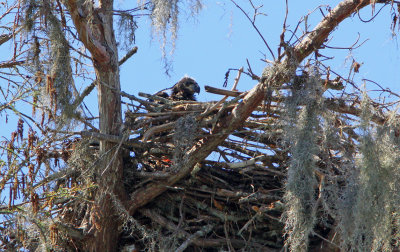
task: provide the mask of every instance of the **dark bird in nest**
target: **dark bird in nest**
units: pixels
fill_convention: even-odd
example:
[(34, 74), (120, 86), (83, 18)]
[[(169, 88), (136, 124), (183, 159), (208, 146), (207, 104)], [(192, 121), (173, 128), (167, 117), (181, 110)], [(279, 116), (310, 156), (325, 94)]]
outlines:
[[(160, 91), (155, 94), (157, 96), (175, 101), (196, 101), (195, 94), (196, 93), (200, 94), (200, 87), (197, 82), (193, 79), (189, 77), (183, 77), (181, 80), (176, 83), (173, 87), (165, 89)], [(165, 91), (169, 89), (171, 90), (171, 95), (170, 95)]]

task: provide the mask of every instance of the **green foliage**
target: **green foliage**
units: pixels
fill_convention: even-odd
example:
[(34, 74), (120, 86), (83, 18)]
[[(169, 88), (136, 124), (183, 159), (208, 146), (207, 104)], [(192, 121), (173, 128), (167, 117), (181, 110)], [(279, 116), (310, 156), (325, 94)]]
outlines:
[[(59, 118), (58, 123), (65, 123), (72, 118), (79, 116), (73, 109), (73, 97), (72, 93), (73, 87), (73, 80), (71, 63), (70, 46), (65, 36), (60, 20), (53, 12), (55, 3), (44, 0), (31, 0), (25, 2), (25, 12), (24, 25), (25, 29), (28, 33), (28, 37), (32, 35), (33, 41), (28, 56), (27, 69), (36, 76), (36, 81), (41, 91), (40, 105), (46, 106), (48, 110), (53, 112), (52, 118), (55, 118), (57, 113), (63, 115)], [(38, 18), (43, 18), (47, 24), (42, 26), (38, 23), (35, 23)], [(49, 39), (38, 39), (44, 35)]]
[(37, 10), (37, 5), (36, 0), (27, 0), (23, 2), (23, 3), (25, 7), (24, 25), (24, 29), (29, 32), (31, 31), (34, 25), (34, 15), (36, 8)]
[[(373, 110), (371, 105), (372, 101), (364, 94), (362, 105), (361, 127), (361, 136), (359, 148), (360, 152), (356, 159), (358, 173), (353, 173), (359, 177), (348, 181), (357, 184), (352, 186), (355, 190), (355, 194), (352, 195), (352, 199), (355, 204), (352, 210), (353, 214), (352, 220), (342, 215), (342, 219), (347, 218), (340, 223), (345, 227), (346, 233), (341, 234), (344, 237), (352, 237), (348, 240), (344, 239), (343, 248), (350, 246), (356, 251), (392, 251), (393, 228), (399, 229), (394, 217), (398, 216), (400, 203), (399, 197), (400, 167), (400, 156), (399, 145), (394, 141), (398, 140), (395, 133), (396, 128), (394, 124), (396, 121), (394, 116), (383, 125), (371, 125), (371, 117)], [(355, 229), (350, 229), (350, 225)]]
[[(319, 116), (321, 112), (321, 92), (318, 90), (321, 85), (319, 80), (315, 77), (310, 77), (304, 85), (304, 89), (294, 90), (292, 96), (288, 97), (286, 105), (286, 114), (285, 118), (288, 122), (286, 129), (287, 134), (286, 136), (290, 146), (291, 158), (287, 173), (286, 191), (284, 198), (286, 205), (286, 211), (284, 215), (285, 223), (285, 229), (287, 237), (286, 242), (292, 251), (306, 251), (308, 244), (308, 238), (312, 231), (316, 220), (316, 201), (315, 192), (317, 185), (315, 174), (317, 168), (316, 164), (315, 157), (319, 152), (317, 141), (319, 134), (317, 130), (319, 125)], [(298, 107), (301, 101), (304, 105), (298, 113)]]
[[(342, 250), (361, 251), (391, 251), (395, 240), (399, 237), (399, 224), (398, 220), (400, 203), (400, 155), (397, 117), (394, 112), (385, 123), (381, 125), (373, 123), (373, 117), (376, 113), (368, 96), (364, 93), (361, 105), (360, 124), (353, 126), (359, 135), (359, 142), (353, 142), (345, 138), (344, 129), (339, 129), (334, 125), (341, 121), (331, 112), (323, 110), (321, 93), (319, 89), (322, 85), (314, 77), (310, 77), (299, 87), (292, 90), (292, 94), (285, 100), (285, 115), (282, 120), (285, 125), (286, 143), (291, 156), (287, 174), (286, 190), (284, 198), (286, 205), (286, 210), (284, 214), (285, 228), (287, 237), (286, 242), (291, 251), (306, 251), (310, 237), (314, 234), (315, 225), (318, 221), (329, 222), (329, 216), (334, 218), (338, 222), (335, 230)], [(331, 150), (337, 150), (340, 156), (339, 174), (331, 173), (335, 164), (330, 161)], [(321, 166), (317, 164), (320, 160), (327, 169), (321, 170)], [(347, 128), (346, 135), (354, 132), (352, 128)], [(323, 175), (317, 177), (318, 172)]]
[(71, 59), (69, 51), (69, 44), (65, 37), (61, 27), (60, 21), (50, 12), (48, 16), (49, 28), (49, 36), (51, 44), (51, 48), (50, 55), (52, 63), (50, 67), (50, 74), (53, 79), (54, 83), (54, 87), (56, 90), (57, 98), (57, 102), (60, 107), (60, 111), (68, 118), (73, 117), (74, 112), (71, 105), (73, 101), (72, 98), (72, 94), (71, 90), (73, 82), (71, 64)]

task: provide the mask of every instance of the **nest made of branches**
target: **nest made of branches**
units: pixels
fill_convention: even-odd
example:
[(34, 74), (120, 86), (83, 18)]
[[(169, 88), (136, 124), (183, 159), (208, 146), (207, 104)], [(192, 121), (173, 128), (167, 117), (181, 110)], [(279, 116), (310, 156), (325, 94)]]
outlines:
[[(66, 161), (69, 167), (57, 185), (61, 188), (65, 181), (74, 181), (81, 188), (78, 196), (52, 201), (60, 212), (51, 232), (54, 241), (67, 247), (71, 238), (85, 248), (83, 235), (90, 235), (96, 227), (96, 207), (95, 198), (103, 196), (96, 193), (96, 180), (100, 175), (94, 167), (101, 156), (98, 150), (98, 140), (103, 139), (115, 143), (124, 153), (123, 187), (129, 197), (151, 197), (149, 201), (131, 212), (117, 200), (113, 200), (115, 209), (123, 224), (120, 233), (120, 250), (173, 251), (280, 251), (283, 247), (307, 246), (310, 251), (343, 249), (354, 245), (344, 238), (347, 232), (352, 235), (356, 234), (350, 213), (357, 212), (357, 204), (364, 208), (367, 199), (355, 200), (358, 196), (367, 195), (368, 187), (364, 187), (360, 174), (367, 179), (375, 192), (381, 195), (398, 195), (384, 190), (392, 190), (396, 176), (366, 175), (359, 163), (372, 162), (361, 158), (377, 158), (381, 164), (400, 163), (395, 160), (382, 160), (387, 154), (379, 152), (384, 149), (396, 159), (397, 151), (389, 146), (399, 146), (398, 116), (387, 112), (396, 103), (378, 103), (371, 100), (364, 94), (346, 93), (340, 79), (326, 80), (313, 76), (295, 76), (291, 82), (267, 92), (264, 100), (239, 127), (232, 132), (217, 146), (212, 148), (209, 155), (192, 166), (189, 173), (181, 177), (182, 169), (187, 169), (188, 158), (197, 146), (207, 146), (208, 142), (224, 133), (215, 130), (230, 116), (234, 108), (242, 102), (247, 93), (205, 86), (206, 91), (223, 97), (218, 101), (207, 102), (191, 101), (175, 101), (152, 95), (141, 93), (137, 96), (121, 93), (128, 108), (125, 114), (123, 137), (83, 131), (73, 144), (72, 152)], [(153, 196), (142, 192), (154, 185), (163, 188), (163, 193)], [(296, 232), (304, 232), (303, 228), (309, 228), (308, 235), (299, 236)], [(377, 144), (364, 144), (369, 138), (377, 140)], [(370, 155), (369, 148), (375, 148), (378, 154)], [(378, 142), (392, 135), (391, 142)], [(371, 201), (369, 208), (374, 211), (376, 204)], [(362, 238), (370, 234), (360, 232)], [(373, 218), (365, 215), (360, 220)]]
[[(271, 153), (276, 147), (277, 136), (265, 134), (266, 127), (271, 128), (274, 122), (273, 115), (262, 116), (263, 110), (260, 106), (260, 113), (255, 112), (255, 117), (249, 118), (243, 128), (239, 129), (221, 145), (204, 161), (196, 165), (190, 176), (180, 181), (149, 205), (140, 210), (136, 219), (153, 230), (158, 230), (159, 244), (160, 248), (179, 248), (185, 240), (193, 240), (188, 247), (204, 247), (217, 249), (237, 248), (260, 251), (266, 248), (280, 248), (283, 244), (281, 216), (284, 175), (285, 167), (277, 167), (273, 165), (283, 163), (286, 158), (283, 152)], [(218, 119), (228, 114), (237, 101), (219, 102), (173, 101), (140, 93), (140, 95), (150, 99), (142, 101), (129, 95), (139, 103), (125, 113), (125, 124), (133, 134), (131, 140), (143, 142), (141, 149), (131, 149), (131, 166), (125, 170), (125, 184), (128, 191), (133, 192), (149, 180), (158, 180), (162, 183), (163, 178), (177, 171), (184, 162), (184, 154), (198, 141), (213, 130)], [(241, 97), (243, 93), (206, 87), (207, 91), (223, 94)]]
[[(343, 90), (343, 84), (337, 80), (329, 81), (314, 78), (311, 82), (301, 77), (296, 77), (300, 82), (291, 83), (273, 91), (271, 96), (262, 103), (242, 125), (237, 129), (204, 160), (197, 164), (189, 176), (179, 181), (151, 203), (140, 210), (133, 218), (153, 232), (153, 244), (157, 249), (199, 251), (203, 248), (216, 251), (234, 250), (249, 251), (278, 251), (285, 245), (284, 198), (288, 177), (287, 170), (293, 160), (293, 148), (299, 140), (293, 130), (299, 128), (301, 110), (313, 103), (323, 113), (316, 115), (317, 125), (310, 131), (321, 132), (311, 142), (322, 147), (315, 152), (310, 150), (312, 161), (316, 168), (311, 176), (316, 182), (313, 186), (316, 209), (317, 219), (314, 225), (315, 229), (309, 239), (310, 248), (339, 248), (339, 243), (332, 242), (336, 232), (334, 227), (336, 206), (331, 202), (332, 194), (338, 195), (345, 182), (348, 175), (349, 160), (347, 156), (355, 156), (359, 134), (354, 129), (354, 125), (360, 122), (362, 111), (360, 99), (356, 96), (342, 95), (342, 98), (324, 97), (323, 93), (330, 88), (336, 90)], [(125, 187), (128, 192), (133, 192), (150, 181), (163, 183), (163, 179), (177, 172), (185, 162), (184, 156), (197, 142), (212, 134), (217, 123), (230, 114), (235, 105), (239, 104), (246, 93), (215, 88), (206, 86), (206, 91), (224, 96), (219, 102), (174, 101), (142, 93), (138, 95), (148, 99), (140, 99), (132, 95), (122, 94), (133, 102), (125, 115), (125, 124), (131, 133), (131, 142), (141, 143), (140, 148), (131, 147), (129, 166), (125, 170)], [(388, 119), (382, 114), (371, 112), (371, 124), (382, 124)], [(126, 243), (144, 238), (127, 231), (123, 235)], [(336, 188), (331, 191), (323, 188)], [(141, 244), (142, 248), (150, 245)]]

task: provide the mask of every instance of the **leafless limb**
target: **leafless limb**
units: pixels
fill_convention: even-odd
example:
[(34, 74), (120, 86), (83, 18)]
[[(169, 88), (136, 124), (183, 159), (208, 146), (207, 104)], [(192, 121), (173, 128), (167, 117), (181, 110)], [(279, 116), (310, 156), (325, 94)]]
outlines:
[(256, 31), (260, 37), (261, 38), (268, 49), (270, 53), (273, 58), (274, 62), (276, 60), (273, 52), (262, 34), (258, 28), (255, 24), (255, 18), (257, 15), (257, 9), (254, 9), (254, 10), (256, 14), (254, 14), (253, 20), (250, 18), (248, 14), (244, 11), (242, 7), (241, 7), (233, 0), (230, 1), (246, 16), (246, 18), (249, 20), (253, 27)]

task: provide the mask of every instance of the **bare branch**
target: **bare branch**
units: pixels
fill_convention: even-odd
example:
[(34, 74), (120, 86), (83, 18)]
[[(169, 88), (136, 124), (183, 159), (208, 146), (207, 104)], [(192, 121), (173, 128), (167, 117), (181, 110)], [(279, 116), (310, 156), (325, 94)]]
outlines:
[(126, 62), (130, 57), (136, 53), (137, 53), (138, 49), (139, 48), (135, 46), (135, 47), (130, 50), (119, 62), (119, 64), (120, 66)]
[(233, 0), (230, 1), (237, 7), (237, 8), (241, 10), (241, 11), (246, 17), (249, 20), (253, 27), (259, 35), (268, 49), (273, 58), (274, 62), (276, 60), (273, 52), (262, 34), (258, 28), (255, 24), (255, 19), (256, 13), (253, 20), (252, 20), (246, 12)]

